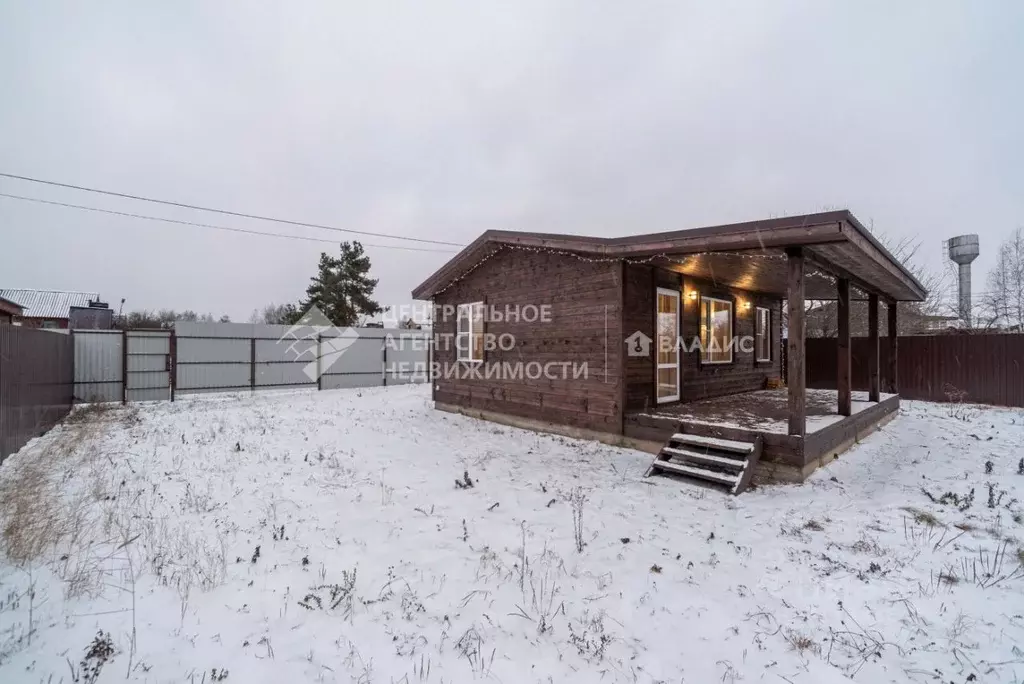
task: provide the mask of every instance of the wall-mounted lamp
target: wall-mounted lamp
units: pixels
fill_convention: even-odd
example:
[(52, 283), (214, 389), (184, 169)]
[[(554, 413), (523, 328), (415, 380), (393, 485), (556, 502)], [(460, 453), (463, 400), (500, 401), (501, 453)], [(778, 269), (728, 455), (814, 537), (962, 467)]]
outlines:
[(742, 305), (742, 309), (745, 310), (749, 310), (753, 307), (750, 301), (745, 301)]
[(698, 292), (695, 290), (691, 290), (688, 295), (691, 300), (696, 300), (698, 297)]

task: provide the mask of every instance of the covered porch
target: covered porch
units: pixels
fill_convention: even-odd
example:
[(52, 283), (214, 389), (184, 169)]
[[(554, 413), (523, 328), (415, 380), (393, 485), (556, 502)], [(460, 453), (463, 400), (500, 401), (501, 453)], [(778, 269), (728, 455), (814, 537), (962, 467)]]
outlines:
[[(730, 392), (726, 382), (713, 387), (714, 377), (704, 372), (704, 358), (692, 358), (697, 364), (689, 387), (682, 387), (678, 397), (659, 395), (641, 407), (627, 400), (623, 420), (623, 435), (656, 453), (681, 452), (671, 438), (688, 435), (762, 445), (756, 467), (761, 478), (799, 481), (892, 418), (900, 408), (897, 384), (898, 301), (920, 301), (928, 294), (921, 285), (848, 211), (712, 229), (698, 237), (694, 232), (665, 235), (663, 240), (646, 240), (639, 253), (660, 250), (651, 262), (655, 267), (701, 281), (783, 299), (785, 388), (757, 391), (748, 385)], [(806, 389), (806, 300), (835, 300), (838, 327), (835, 391)], [(867, 301), (868, 391), (852, 392), (851, 301)], [(882, 343), (887, 346), (885, 373), (880, 364)], [(684, 298), (703, 298), (704, 292), (685, 291)], [(722, 327), (734, 331), (735, 319)]]
[[(918, 281), (850, 213), (844, 211), (657, 236), (647, 236), (643, 245), (630, 246), (638, 256), (658, 251), (650, 263), (662, 270), (748, 292), (753, 296), (774, 296), (784, 300), (785, 369), (786, 387), (781, 393), (746, 398), (744, 402), (754, 414), (763, 413), (772, 430), (799, 438), (855, 413), (851, 376), (851, 301), (867, 301), (868, 366), (869, 388), (862, 401), (879, 404), (884, 394), (897, 395), (898, 301), (920, 301), (928, 294)], [(806, 300), (835, 300), (838, 327), (836, 389), (828, 395), (809, 394), (806, 389)], [(693, 399), (704, 399), (682, 391), (677, 400), (687, 404), (680, 411), (694, 410)], [(887, 368), (883, 374), (880, 364), (881, 344), (887, 345)], [(670, 394), (644, 405), (646, 411), (674, 397)], [(627, 415), (640, 407), (626, 401)], [(703, 297), (703, 293), (689, 291), (686, 298)], [(747, 392), (753, 388), (748, 386), (736, 391)], [(727, 405), (713, 402), (707, 406)]]

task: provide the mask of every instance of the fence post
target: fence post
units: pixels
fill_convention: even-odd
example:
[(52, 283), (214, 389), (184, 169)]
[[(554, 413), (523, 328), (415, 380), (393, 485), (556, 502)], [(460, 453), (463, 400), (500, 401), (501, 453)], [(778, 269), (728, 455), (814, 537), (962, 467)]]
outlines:
[(256, 340), (253, 336), (250, 340), (250, 388), (251, 392), (255, 392), (256, 382)]
[(127, 404), (128, 384), (128, 329), (122, 329), (122, 404)]
[(176, 384), (177, 350), (177, 341), (176, 332), (172, 328), (169, 344), (169, 361), (168, 378), (170, 390), (170, 401), (175, 402)]
[(316, 359), (317, 364), (316, 368), (317, 376), (317, 390), (322, 391), (322, 374), (323, 370), (322, 365), (322, 334), (318, 332), (317, 336)]
[(382, 386), (387, 386), (387, 336), (386, 333), (382, 339)]
[(75, 330), (72, 328), (69, 332), (69, 336), (71, 340), (71, 379), (70, 396), (71, 394), (69, 405), (73, 406), (75, 401), (75, 368), (76, 364), (75, 355)]

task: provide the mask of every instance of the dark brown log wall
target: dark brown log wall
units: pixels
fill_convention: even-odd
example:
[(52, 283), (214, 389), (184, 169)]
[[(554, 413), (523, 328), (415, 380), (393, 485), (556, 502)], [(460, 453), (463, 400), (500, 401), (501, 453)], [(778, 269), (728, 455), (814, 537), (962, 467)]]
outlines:
[[(621, 433), (620, 350), (623, 338), (620, 320), (622, 288), (622, 265), (617, 262), (587, 262), (568, 255), (503, 249), (459, 282), (435, 297), (435, 307), (480, 301), (503, 312), (506, 307), (551, 305), (550, 323), (505, 320), (486, 323), (485, 331), (496, 336), (506, 333), (515, 337), (515, 349), (486, 351), (484, 358), (486, 366), (497, 363), (564, 362), (587, 363), (587, 377), (577, 379), (479, 378), (436, 378), (434, 399), (438, 402), (616, 434)], [(435, 331), (440, 337), (434, 352), (434, 361), (443, 367), (457, 363), (454, 343), (445, 349), (444, 338), (455, 340), (456, 316), (443, 317), (439, 311), (435, 320)]]
[[(755, 317), (756, 307), (769, 308), (771, 312), (772, 362), (755, 362), (756, 351), (746, 352), (739, 350), (734, 351), (732, 364), (701, 364), (699, 350), (684, 355), (683, 377), (681, 399), (688, 401), (763, 389), (768, 378), (779, 378), (781, 374), (781, 298), (740, 290), (715, 287), (713, 283), (686, 278), (684, 284), (686, 293), (693, 289), (703, 295), (734, 301), (734, 335), (753, 337), (755, 332)], [(699, 334), (699, 296), (696, 300), (684, 295), (683, 316), (683, 335), (688, 341)], [(750, 301), (751, 307), (747, 310), (741, 305)]]
[[(655, 295), (657, 284), (656, 276), (664, 273), (658, 269), (640, 265), (626, 264), (624, 297), (623, 340), (638, 330), (649, 337), (654, 338), (655, 314)], [(625, 373), (625, 402), (627, 411), (644, 410), (655, 406), (655, 376), (653, 356), (647, 357), (631, 357), (627, 355), (624, 359)]]
[[(694, 337), (699, 337), (699, 297), (693, 300), (687, 295), (692, 289), (703, 295), (734, 301), (734, 334), (738, 336), (754, 336), (756, 306), (771, 309), (772, 359), (770, 363), (755, 362), (756, 353), (736, 350), (730, 364), (701, 364), (699, 350), (681, 353), (681, 401), (685, 402), (730, 394), (763, 389), (767, 379), (781, 377), (781, 299), (737, 289), (719, 287), (711, 282), (694, 279), (661, 268), (631, 264), (626, 266), (625, 287), (625, 315), (623, 329), (626, 336), (637, 330), (653, 338), (655, 322), (655, 293), (657, 287), (680, 290), (682, 311), (680, 335), (689, 345)], [(625, 358), (626, 406), (628, 411), (647, 410), (657, 406), (654, 388), (654, 355), (647, 357), (629, 357)], [(742, 307), (743, 302), (751, 302), (749, 310)]]

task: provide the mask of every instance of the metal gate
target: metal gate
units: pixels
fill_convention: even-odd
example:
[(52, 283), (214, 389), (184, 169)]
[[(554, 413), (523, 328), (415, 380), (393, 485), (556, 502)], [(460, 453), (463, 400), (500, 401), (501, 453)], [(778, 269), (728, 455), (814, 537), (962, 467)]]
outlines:
[(124, 358), (125, 376), (125, 402), (163, 400), (172, 398), (172, 340), (170, 331), (157, 331), (129, 330), (125, 332)]
[(119, 330), (77, 330), (72, 333), (74, 344), (74, 393), (76, 402), (121, 402), (124, 397), (123, 379), (124, 351), (124, 332)]

